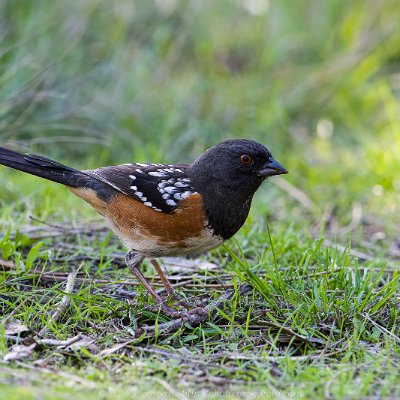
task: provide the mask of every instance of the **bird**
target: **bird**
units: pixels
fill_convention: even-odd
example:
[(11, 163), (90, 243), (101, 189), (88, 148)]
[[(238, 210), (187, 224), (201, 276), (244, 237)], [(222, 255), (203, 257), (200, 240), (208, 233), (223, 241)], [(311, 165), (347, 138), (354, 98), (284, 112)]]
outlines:
[(164, 299), (154, 289), (140, 270), (140, 266), (144, 259), (149, 259), (159, 276), (168, 296), (177, 297), (172, 286), (156, 259), (162, 257), (194, 255), (204, 253), (216, 248), (234, 235), (244, 223), (249, 213), (253, 196), (263, 182), (271, 176), (289, 173), (282, 165), (276, 161), (267, 147), (253, 140), (245, 139), (230, 139), (215, 145), (207, 150), (191, 163), (168, 164), (150, 163), (130, 163), (87, 170), (77, 170), (43, 156), (31, 154), (23, 154), (4, 147), (0, 147), (0, 164), (39, 177), (62, 184), (74, 194), (84, 200), (108, 221), (110, 227), (128, 248), (125, 260), (128, 267), (157, 303), (162, 306), (165, 313), (172, 315), (175, 311), (168, 307)]

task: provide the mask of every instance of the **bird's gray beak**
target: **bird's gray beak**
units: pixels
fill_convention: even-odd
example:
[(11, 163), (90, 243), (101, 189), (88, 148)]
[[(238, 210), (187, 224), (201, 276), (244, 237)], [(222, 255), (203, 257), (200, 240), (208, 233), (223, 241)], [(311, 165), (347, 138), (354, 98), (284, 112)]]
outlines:
[(270, 158), (270, 160), (257, 172), (258, 176), (267, 177), (275, 175), (285, 174), (289, 173), (288, 172), (282, 165), (272, 158)]

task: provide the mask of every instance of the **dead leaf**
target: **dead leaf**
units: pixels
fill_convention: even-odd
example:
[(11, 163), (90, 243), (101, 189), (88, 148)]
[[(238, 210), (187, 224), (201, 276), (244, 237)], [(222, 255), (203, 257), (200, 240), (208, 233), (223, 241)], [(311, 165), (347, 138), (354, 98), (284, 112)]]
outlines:
[(22, 345), (18, 345), (18, 344), (11, 347), (9, 352), (4, 356), (3, 361), (8, 362), (8, 361), (17, 360), (28, 357), (32, 355), (33, 351), (37, 345), (37, 343), (34, 343), (29, 346)]
[(26, 332), (30, 331), (30, 330), (27, 326), (22, 324), (20, 321), (15, 319), (5, 324), (5, 332), (3, 332), (7, 335), (14, 335), (19, 333)]
[(69, 351), (75, 351), (84, 348), (88, 349), (89, 351), (93, 353), (97, 353), (98, 352), (98, 348), (94, 340), (94, 339), (91, 338), (85, 335), (79, 335), (79, 336), (76, 341), (74, 341), (67, 346), (65, 346), (65, 349)]
[(120, 343), (110, 348), (103, 349), (100, 353), (99, 355), (102, 357), (105, 356), (107, 356), (116, 352), (122, 348), (138, 340), (136, 339), (131, 339), (125, 342), (121, 343)]
[(221, 268), (216, 264), (205, 260), (199, 259), (190, 259), (176, 258), (172, 257), (164, 260), (163, 259), (163, 263), (169, 272), (183, 272), (189, 270), (195, 270), (210, 271), (215, 270)]
[(94, 340), (88, 336), (84, 335), (79, 335), (63, 340), (53, 339), (49, 338), (37, 338), (35, 339), (38, 344), (44, 346), (54, 346), (59, 349), (71, 351), (75, 351), (81, 348), (85, 348), (94, 353), (98, 353), (98, 348)]

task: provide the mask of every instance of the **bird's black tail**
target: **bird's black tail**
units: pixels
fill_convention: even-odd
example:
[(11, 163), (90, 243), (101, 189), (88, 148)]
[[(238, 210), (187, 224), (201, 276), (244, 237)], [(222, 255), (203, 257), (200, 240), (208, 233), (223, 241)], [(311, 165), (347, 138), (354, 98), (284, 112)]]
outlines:
[(36, 155), (23, 154), (1, 147), (0, 148), (0, 164), (18, 170), (56, 182), (73, 187), (84, 187), (93, 178), (78, 170), (69, 167), (44, 157)]

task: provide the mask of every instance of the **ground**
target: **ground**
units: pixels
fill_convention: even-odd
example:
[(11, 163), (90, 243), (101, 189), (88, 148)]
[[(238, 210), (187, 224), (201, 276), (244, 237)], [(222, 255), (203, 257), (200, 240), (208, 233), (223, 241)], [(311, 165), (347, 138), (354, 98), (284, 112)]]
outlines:
[[(118, 398), (263, 398), (395, 399), (399, 397), (399, 202), (400, 136), (399, 87), (400, 34), (397, 2), (329, 1), (270, 2), (261, 0), (187, 2), (173, 1), (137, 2), (94, 0), (75, 2), (25, 1), (0, 3), (0, 144), (40, 153), (81, 169), (126, 162), (183, 162), (192, 160), (206, 148), (226, 138), (245, 137), (263, 142), (289, 171), (289, 175), (268, 180), (256, 194), (249, 219), (239, 233), (225, 245), (198, 258), (161, 260), (179, 294), (194, 304), (209, 304), (208, 314), (201, 319), (183, 322), (163, 315), (124, 265), (124, 247), (89, 207), (57, 184), (0, 167), (0, 397), (9, 399)], [(142, 270), (159, 287), (153, 268), (147, 263)]]

